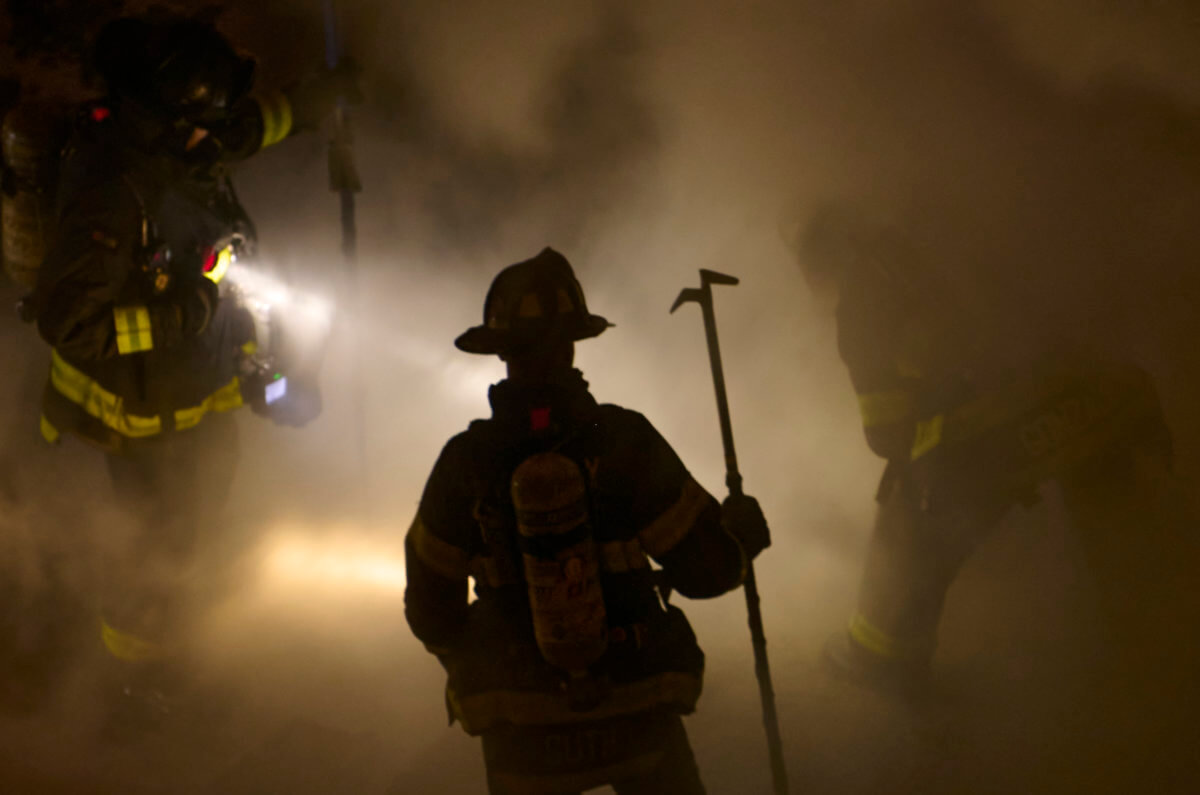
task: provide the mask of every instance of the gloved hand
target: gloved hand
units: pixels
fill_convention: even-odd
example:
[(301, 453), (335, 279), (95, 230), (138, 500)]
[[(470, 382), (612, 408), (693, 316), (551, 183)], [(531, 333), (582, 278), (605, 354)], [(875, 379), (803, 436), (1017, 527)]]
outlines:
[(302, 81), (286, 92), (292, 110), (293, 128), (299, 130), (310, 130), (318, 128), (323, 120), (331, 114), (340, 98), (350, 105), (359, 104), (364, 100), (360, 84), (361, 68), (351, 59), (344, 57), (334, 69), (323, 67), (314, 75)]
[(253, 373), (243, 376), (242, 381), (243, 400), (250, 405), (255, 414), (270, 419), (274, 424), (297, 428), (303, 427), (318, 417), (322, 410), (322, 397), (315, 379), (286, 375), (286, 392), (271, 403), (266, 402), (266, 387), (277, 381), (275, 368), (259, 366)]
[(303, 427), (318, 417), (322, 411), (322, 396), (318, 385), (314, 379), (288, 376), (287, 395), (268, 407), (267, 414), (275, 424), (298, 428)]
[(764, 515), (756, 499), (747, 495), (729, 495), (722, 504), (722, 521), (726, 530), (740, 542), (748, 558), (752, 560), (763, 550), (770, 546), (770, 532)]

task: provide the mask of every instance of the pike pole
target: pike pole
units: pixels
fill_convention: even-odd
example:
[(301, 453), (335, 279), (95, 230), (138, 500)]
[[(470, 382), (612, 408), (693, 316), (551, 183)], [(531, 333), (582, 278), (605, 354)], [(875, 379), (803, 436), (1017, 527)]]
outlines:
[[(715, 391), (726, 466), (726, 483), (730, 496), (743, 496), (742, 479), (738, 468), (717, 333), (711, 285), (737, 285), (740, 281), (735, 277), (701, 268), (701, 288), (683, 288), (671, 308), (672, 314), (684, 303), (695, 302), (701, 306)], [(774, 693), (766, 647), (766, 640), (754, 568), (752, 561), (747, 561), (747, 569), (743, 587), (745, 596), (764, 726), (766, 734), (775, 795), (787, 795), (788, 787)]]
[[(346, 276), (345, 291), (355, 309), (360, 296), (358, 285), (357, 250), (356, 195), (362, 188), (354, 157), (352, 131), (345, 97), (341, 97), (335, 110), (333, 134), (328, 151), (329, 188), (340, 197), (341, 246)], [(367, 442), (365, 424), (365, 411), (366, 407), (364, 377), (355, 327), (350, 326), (350, 335), (352, 378), (352, 409), (360, 471), (360, 481), (365, 493), (367, 477)], [(337, 13), (334, 0), (324, 0), (324, 15), (326, 66), (331, 71), (339, 66), (343, 56), (339, 34)]]

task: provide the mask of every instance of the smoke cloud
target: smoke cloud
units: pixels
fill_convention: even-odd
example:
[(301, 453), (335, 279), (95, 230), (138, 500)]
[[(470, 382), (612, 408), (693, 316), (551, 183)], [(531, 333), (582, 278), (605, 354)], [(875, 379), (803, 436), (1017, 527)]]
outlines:
[[(816, 668), (821, 640), (842, 628), (853, 604), (882, 464), (867, 451), (827, 305), (804, 286), (791, 243), (795, 229), (826, 199), (852, 199), (896, 221), (1009, 364), (1069, 341), (1133, 358), (1155, 376), (1175, 438), (1181, 480), (1195, 483), (1200, 437), (1196, 251), (1200, 242), (1200, 56), (1194, 46), (1199, 18), (1192, 2), (852, 1), (833, 4), (761, 0), (696, 3), (357, 2), (340, 4), (347, 49), (361, 63), (368, 102), (351, 110), (364, 189), (359, 198), (360, 261), (352, 275), (340, 260), (336, 199), (327, 189), (325, 132), (297, 137), (243, 165), (235, 178), (261, 234), (264, 260), (299, 286), (337, 302), (340, 312), (323, 371), (326, 414), (301, 432), (241, 417), (243, 452), (225, 542), (236, 561), (226, 599), (209, 620), (213, 664), (261, 714), (241, 727), (245, 747), (266, 747), (224, 770), (223, 791), (255, 791), (273, 754), (313, 774), (296, 792), (352, 759), (363, 791), (483, 792), (478, 745), (444, 726), (441, 670), (404, 628), (394, 577), (401, 539), (441, 444), (487, 410), (486, 385), (504, 377), (500, 362), (455, 351), (453, 337), (480, 320), (486, 287), (496, 271), (551, 244), (575, 264), (591, 308), (617, 325), (576, 354), (597, 398), (643, 411), (713, 494), (723, 492), (723, 461), (700, 318), (689, 306), (668, 316), (670, 301), (706, 267), (742, 278), (715, 297), (738, 450), (747, 490), (762, 500), (776, 539), (758, 567), (789, 765), (798, 791), (1031, 791), (1084, 775), (1067, 762), (1047, 773), (1046, 755), (1098, 754), (1085, 724), (1089, 662), (1102, 644), (1090, 577), (1057, 497), (1009, 517), (982, 545), (951, 592), (938, 660), (943, 700), (916, 711), (830, 683)], [(96, 558), (121, 520), (107, 511), (102, 463), (79, 444), (45, 451), (35, 437), (44, 352), (30, 330), (6, 319), (0, 332), (5, 358), (19, 373), (0, 400), (7, 421), (0, 467), (4, 544), (23, 606), (41, 594), (46, 559), (64, 560), (69, 589), (85, 602)], [(688, 729), (710, 792), (767, 792), (769, 781), (741, 597), (684, 605), (708, 655), (707, 691)], [(230, 6), (221, 25), (260, 58), (262, 84), (284, 86), (318, 65), (323, 41), (318, 5), (276, 1)], [(14, 741), (40, 748), (50, 726), (67, 725), (86, 685), (68, 683), (28, 737), (13, 729)], [(83, 777), (100, 753), (68, 767)]]

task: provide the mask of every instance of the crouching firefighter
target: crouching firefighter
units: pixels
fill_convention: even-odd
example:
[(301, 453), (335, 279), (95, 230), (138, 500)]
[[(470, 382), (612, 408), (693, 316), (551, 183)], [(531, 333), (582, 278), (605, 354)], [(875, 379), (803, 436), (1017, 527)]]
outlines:
[(346, 75), (325, 73), (285, 94), (251, 96), (254, 61), (240, 53), (208, 23), (172, 16), (152, 21), (128, 18), (109, 23), (96, 41), (94, 58), (109, 93), (83, 108), (62, 159), (56, 194), (57, 224), (33, 293), (23, 307), (53, 351), (41, 422), (43, 436), (52, 443), (68, 433), (102, 449), (119, 503), (134, 521), (128, 551), (105, 565), (99, 634), (118, 678), (119, 706), (143, 698), (161, 706), (164, 683), (175, 676), (185, 631), (180, 596), (199, 533), (213, 531), (237, 462), (237, 431), (230, 412), (248, 403), (284, 423), (301, 425), (316, 413), (313, 399), (267, 407), (266, 385), (271, 378), (256, 350), (254, 323), (222, 276), (254, 241), (253, 228), (233, 189), (224, 165), (284, 140), (292, 131), (316, 127), (324, 113), (331, 111)]
[[(700, 692), (705, 659), (683, 612), (663, 599), (668, 587), (690, 598), (716, 597), (740, 585), (746, 562), (768, 544), (767, 526), (755, 501), (747, 496), (723, 508), (689, 474), (670, 446), (641, 414), (613, 405), (598, 405), (573, 362), (575, 341), (600, 335), (610, 324), (587, 310), (582, 290), (565, 258), (548, 248), (535, 257), (502, 270), (487, 293), (483, 325), (468, 329), (455, 344), (468, 353), (500, 355), (509, 377), (489, 389), (492, 419), (477, 421), (447, 443), (434, 467), (406, 541), (407, 570), (406, 617), (414, 633), (449, 672), (446, 697), (451, 719), (482, 740), (490, 793), (576, 793), (609, 783), (620, 793), (700, 793), (704, 792), (680, 716), (694, 711)], [(474, 578), (477, 599), (468, 605), (468, 578)]]
[(989, 338), (903, 236), (848, 207), (829, 205), (813, 216), (801, 241), (802, 266), (813, 290), (836, 293), (839, 349), (857, 394), (867, 443), (887, 464), (877, 495), (879, 509), (865, 564), (858, 606), (846, 632), (832, 637), (825, 656), (835, 671), (863, 683), (910, 692), (926, 684), (947, 593), (959, 570), (986, 534), (1014, 507), (1038, 502), (1044, 484), (1055, 483), (1096, 582), (1114, 664), (1124, 669), (1121, 688), (1132, 693), (1134, 681), (1152, 684), (1138, 697), (1142, 711), (1156, 698), (1157, 721), (1173, 697), (1149, 692), (1168, 679), (1177, 688), (1193, 681), (1200, 645), (1191, 629), (1200, 618), (1193, 580), (1198, 560), (1195, 525), (1172, 473), (1171, 436), (1150, 377), (1137, 365), (1075, 350), (1025, 352), (1011, 364), (990, 349)]

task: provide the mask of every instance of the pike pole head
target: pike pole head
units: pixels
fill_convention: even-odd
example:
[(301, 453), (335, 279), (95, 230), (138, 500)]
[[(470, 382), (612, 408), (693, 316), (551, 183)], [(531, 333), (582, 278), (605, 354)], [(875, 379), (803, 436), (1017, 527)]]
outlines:
[(699, 303), (703, 306), (711, 303), (711, 285), (716, 284), (736, 286), (740, 281), (736, 277), (705, 269), (700, 269), (701, 283), (701, 288), (684, 288), (676, 299), (671, 308), (670, 313), (674, 313), (679, 307), (686, 303), (693, 302)]
[(697, 288), (684, 288), (680, 293), (671, 307), (670, 312), (672, 314), (682, 305), (689, 302), (694, 302), (703, 304), (707, 296), (704, 290)]
[(712, 284), (728, 285), (735, 286), (739, 284), (739, 279), (733, 276), (710, 270), (704, 269), (700, 269), (702, 284), (706, 288)]

